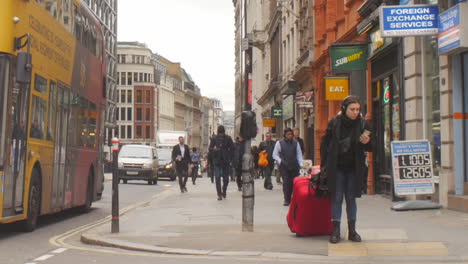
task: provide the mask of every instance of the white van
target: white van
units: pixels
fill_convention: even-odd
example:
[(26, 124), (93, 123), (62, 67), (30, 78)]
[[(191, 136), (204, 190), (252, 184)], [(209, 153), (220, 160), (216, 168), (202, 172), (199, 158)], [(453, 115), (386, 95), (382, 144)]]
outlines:
[(118, 156), (118, 170), (119, 180), (122, 180), (124, 184), (129, 180), (146, 180), (150, 184), (157, 184), (158, 176), (158, 158), (156, 148), (151, 146), (143, 145), (124, 145), (121, 149)]

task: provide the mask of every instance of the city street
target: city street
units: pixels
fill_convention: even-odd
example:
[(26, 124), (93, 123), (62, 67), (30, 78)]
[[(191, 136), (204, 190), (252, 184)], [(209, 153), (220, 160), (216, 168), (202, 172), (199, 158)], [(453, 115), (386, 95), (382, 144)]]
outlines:
[[(58, 248), (49, 242), (52, 237), (60, 235), (66, 232), (94, 222), (109, 216), (111, 212), (111, 182), (108, 175), (106, 175), (105, 189), (102, 200), (93, 203), (92, 211), (87, 214), (80, 214), (73, 210), (68, 211), (54, 215), (42, 217), (38, 227), (33, 233), (24, 233), (18, 230), (18, 226), (14, 224), (8, 225), (0, 225), (0, 263), (4, 264), (11, 263), (21, 263), (34, 262), (32, 260)], [(129, 184), (120, 184), (120, 209), (149, 199), (154, 195), (160, 193), (167, 188), (175, 183), (168, 181), (161, 181), (156, 185), (148, 185), (143, 181), (130, 181)], [(80, 262), (84, 264), (89, 262)]]
[[(214, 263), (330, 263), (397, 263), (468, 263), (466, 252), (468, 218), (466, 214), (444, 209), (406, 212), (394, 212), (389, 209), (390, 201), (379, 196), (366, 196), (360, 199), (360, 209), (363, 221), (359, 229), (364, 238), (363, 243), (353, 243), (346, 240), (336, 245), (328, 244), (327, 236), (298, 238), (290, 232), (284, 217), (288, 208), (281, 205), (281, 189), (276, 183), (273, 191), (263, 190), (261, 178), (256, 181), (255, 230), (252, 234), (240, 232), (241, 222), (241, 195), (231, 181), (227, 200), (215, 201), (214, 186), (206, 177), (198, 180), (195, 186), (188, 182), (189, 193), (181, 194), (178, 190), (177, 182), (159, 181), (157, 186), (135, 181), (120, 185), (121, 217), (119, 234), (110, 234), (109, 216), (111, 208), (111, 182), (108, 174), (103, 199), (93, 205), (93, 210), (88, 214), (81, 215), (72, 210), (57, 215), (42, 217), (38, 229), (31, 233), (22, 233), (15, 230), (15, 225), (1, 225), (0, 244), (0, 263), (36, 264), (81, 263)], [(83, 243), (83, 238), (92, 238), (96, 241)], [(387, 226), (381, 225), (387, 221)]]

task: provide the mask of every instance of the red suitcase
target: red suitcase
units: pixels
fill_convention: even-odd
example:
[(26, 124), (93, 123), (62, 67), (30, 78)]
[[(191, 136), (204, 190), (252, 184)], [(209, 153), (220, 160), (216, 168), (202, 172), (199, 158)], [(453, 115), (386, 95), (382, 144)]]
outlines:
[(333, 227), (331, 219), (331, 197), (315, 197), (315, 190), (309, 186), (310, 177), (295, 177), (293, 184), (293, 193), (287, 217), (287, 222), (289, 227), (292, 232), (299, 236), (324, 235), (328, 235), (332, 233)]

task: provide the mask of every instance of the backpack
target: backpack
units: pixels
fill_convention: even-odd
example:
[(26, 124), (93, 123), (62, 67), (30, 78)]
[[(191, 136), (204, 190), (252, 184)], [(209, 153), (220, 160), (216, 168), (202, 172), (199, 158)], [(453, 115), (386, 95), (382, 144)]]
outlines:
[(258, 154), (259, 158), (258, 161), (258, 165), (261, 167), (267, 167), (269, 165), (268, 158), (268, 153), (265, 151), (263, 151)]

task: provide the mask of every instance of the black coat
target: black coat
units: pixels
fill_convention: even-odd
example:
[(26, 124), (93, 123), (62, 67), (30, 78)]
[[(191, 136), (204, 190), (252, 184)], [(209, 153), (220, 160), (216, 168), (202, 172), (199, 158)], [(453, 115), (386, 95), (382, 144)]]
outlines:
[[(211, 138), (211, 141), (209, 146), (209, 150), (212, 154), (212, 158), (214, 166), (224, 167), (228, 167), (231, 163), (233, 157), (234, 151), (234, 144), (231, 137), (227, 135), (218, 135)], [(216, 146), (216, 151), (215, 149)]]
[(177, 169), (188, 169), (188, 165), (191, 163), (190, 150), (188, 146), (189, 145), (184, 145), (185, 150), (184, 152), (184, 156), (183, 156), (181, 161), (177, 161), (176, 159), (178, 155), (181, 155), (181, 150), (179, 144), (178, 144), (174, 146), (172, 152), (172, 161), (174, 161)]
[[(329, 122), (325, 135), (323, 136), (320, 148), (322, 166), (322, 170), (325, 169), (328, 177), (328, 187), (331, 193), (335, 193), (336, 189), (336, 178), (338, 151), (339, 133), (342, 119), (337, 116)], [(355, 160), (354, 158), (355, 180), (355, 197), (361, 197), (364, 180), (365, 175), (367, 171), (365, 162), (366, 160), (366, 156), (365, 152), (372, 152), (372, 140), (367, 144), (360, 143), (359, 138), (363, 131), (367, 130), (371, 131), (371, 127), (365, 120), (361, 119), (360, 124), (360, 133), (356, 135), (355, 142), (359, 142), (354, 146)]]
[(237, 169), (240, 169), (242, 166), (242, 160), (245, 150), (245, 141), (236, 141), (234, 144), (234, 148), (235, 148), (232, 161), (232, 166)]

